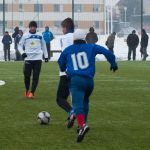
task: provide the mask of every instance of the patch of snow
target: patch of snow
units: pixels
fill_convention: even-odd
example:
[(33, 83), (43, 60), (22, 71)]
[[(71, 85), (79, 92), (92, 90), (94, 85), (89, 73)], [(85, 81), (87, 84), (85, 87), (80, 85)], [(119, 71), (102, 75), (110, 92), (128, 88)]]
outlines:
[[(116, 37), (114, 51), (117, 58), (117, 60), (118, 60), (122, 61), (127, 60), (128, 51), (128, 47), (126, 42), (125, 42), (124, 38), (120, 38)], [(52, 41), (51, 45), (51, 49), (54, 50), (59, 50), (61, 49), (60, 44), (60, 37), (62, 36), (56, 36), (54, 40)], [(103, 35), (100, 35), (99, 38), (99, 40), (97, 44), (101, 45), (102, 46), (106, 47), (105, 42), (106, 42), (107, 36)], [(0, 61), (1, 61), (5, 60), (3, 59), (4, 55), (3, 50), (3, 45), (4, 44), (0, 43)], [(12, 44), (11, 47), (11, 59), (13, 60), (15, 59), (15, 55), (14, 44)], [(140, 43), (137, 49), (137, 60), (141, 60), (140, 45)], [(57, 61), (60, 55), (61, 54), (55, 53), (54, 54), (51, 60), (53, 61)], [(100, 55), (98, 55), (97, 58), (97, 60), (103, 60), (101, 61), (105, 60), (104, 56)], [(150, 44), (147, 49), (149, 56), (150, 54)], [(150, 57), (148, 57), (147, 60), (150, 60)], [(2, 39), (2, 37), (0, 37), (0, 42)], [(149, 35), (150, 37), (150, 34)]]

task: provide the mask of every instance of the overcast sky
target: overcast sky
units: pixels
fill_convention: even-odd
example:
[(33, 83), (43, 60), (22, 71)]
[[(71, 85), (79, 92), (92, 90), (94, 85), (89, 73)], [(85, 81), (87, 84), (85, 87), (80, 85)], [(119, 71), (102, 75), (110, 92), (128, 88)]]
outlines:
[(113, 6), (114, 5), (120, 0), (106, 0), (106, 4), (111, 4), (111, 1), (113, 2)]

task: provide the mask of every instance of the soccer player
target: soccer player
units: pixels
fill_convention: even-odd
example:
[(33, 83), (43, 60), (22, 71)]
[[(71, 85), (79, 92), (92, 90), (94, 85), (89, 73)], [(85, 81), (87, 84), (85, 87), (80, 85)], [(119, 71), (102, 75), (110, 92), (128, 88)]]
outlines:
[(79, 128), (78, 133), (77, 142), (81, 142), (83, 139), (85, 135), (89, 130), (89, 128), (87, 124), (87, 120), (89, 109), (89, 98), (92, 93), (94, 86), (94, 82), (93, 80), (95, 72), (95, 58), (97, 54), (103, 54), (107, 59), (111, 65), (110, 70), (113, 70), (114, 72), (118, 69), (114, 54), (105, 48), (95, 44), (86, 44), (85, 39), (85, 35), (86, 35), (84, 31), (80, 29), (78, 29), (74, 34), (74, 44), (65, 49), (62, 53), (58, 61), (59, 67), (62, 72), (67, 70), (67, 73), (70, 78), (70, 92), (71, 90), (73, 108), (75, 112), (76, 115)]
[[(65, 71), (67, 70), (63, 70), (62, 73), (60, 70), (60, 79), (57, 92), (57, 96), (56, 100), (58, 105), (64, 110), (67, 112), (69, 116), (68, 119), (67, 127), (70, 128), (73, 126), (75, 118), (74, 113), (74, 112), (71, 106), (68, 102), (67, 100), (69, 95), (69, 79)], [(61, 25), (63, 34), (65, 34), (62, 37), (60, 41), (61, 45), (62, 51), (67, 47), (73, 44), (73, 37), (74, 27), (74, 23), (72, 19), (70, 18), (66, 18), (66, 19), (62, 21)]]
[[(18, 48), (18, 49), (22, 56), (25, 61), (24, 68), (24, 81), (26, 90), (25, 93), (25, 97), (30, 99), (34, 98), (34, 95), (38, 84), (40, 72), (41, 70), (42, 60), (43, 52), (45, 57), (45, 62), (48, 62), (48, 56), (46, 46), (46, 44), (42, 35), (42, 33), (37, 32), (37, 24), (35, 21), (31, 21), (29, 24), (29, 32), (24, 34), (22, 38), (19, 43)], [(30, 80), (32, 72), (33, 72), (33, 76), (32, 83), (31, 92), (30, 89)]]

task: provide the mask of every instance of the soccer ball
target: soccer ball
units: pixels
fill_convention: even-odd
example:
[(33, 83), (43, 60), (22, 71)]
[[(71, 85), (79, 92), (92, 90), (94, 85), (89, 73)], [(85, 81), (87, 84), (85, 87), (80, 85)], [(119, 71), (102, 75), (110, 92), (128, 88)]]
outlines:
[(37, 119), (40, 124), (44, 124), (45, 125), (49, 123), (50, 121), (50, 114), (48, 112), (44, 111), (42, 112), (41, 112), (38, 114)]

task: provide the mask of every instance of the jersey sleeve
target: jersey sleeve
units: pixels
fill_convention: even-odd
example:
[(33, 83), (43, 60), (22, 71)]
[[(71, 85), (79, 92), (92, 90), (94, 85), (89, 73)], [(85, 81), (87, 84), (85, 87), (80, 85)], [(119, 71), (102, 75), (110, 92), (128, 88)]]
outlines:
[(42, 35), (41, 44), (42, 50), (44, 54), (45, 59), (46, 58), (48, 58), (48, 54), (46, 46), (46, 43), (43, 36)]
[(99, 54), (103, 54), (107, 60), (111, 65), (112, 66), (114, 67), (117, 66), (115, 55), (110, 51), (107, 49), (101, 46), (97, 45), (94, 46), (95, 54), (95, 55)]
[(25, 53), (23, 48), (25, 44), (25, 36), (23, 35), (18, 45), (18, 50), (22, 56), (23, 53)]
[(66, 68), (67, 64), (67, 55), (65, 49), (61, 54), (58, 60), (59, 67), (61, 72), (65, 72), (67, 67)]

